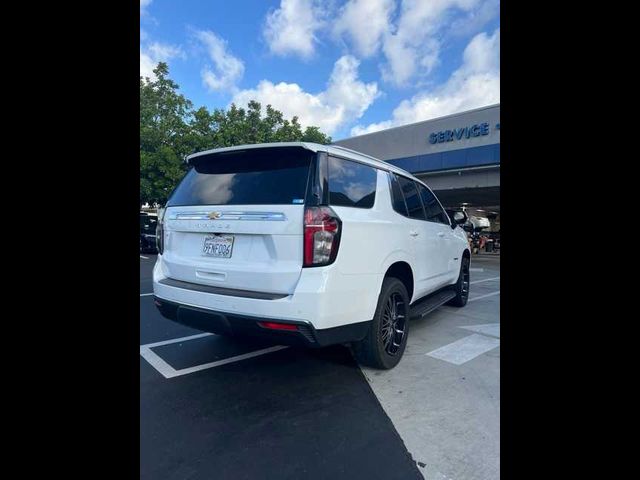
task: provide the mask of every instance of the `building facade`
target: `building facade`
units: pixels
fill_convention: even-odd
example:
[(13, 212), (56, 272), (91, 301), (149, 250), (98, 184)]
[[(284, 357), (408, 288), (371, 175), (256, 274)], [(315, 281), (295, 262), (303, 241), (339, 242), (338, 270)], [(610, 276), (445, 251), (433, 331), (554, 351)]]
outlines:
[(407, 170), (431, 187), (446, 208), (465, 208), (470, 214), (486, 217), (491, 221), (491, 230), (499, 230), (500, 212), (500, 105), (498, 104), (447, 116), (336, 141), (335, 144), (367, 154)]

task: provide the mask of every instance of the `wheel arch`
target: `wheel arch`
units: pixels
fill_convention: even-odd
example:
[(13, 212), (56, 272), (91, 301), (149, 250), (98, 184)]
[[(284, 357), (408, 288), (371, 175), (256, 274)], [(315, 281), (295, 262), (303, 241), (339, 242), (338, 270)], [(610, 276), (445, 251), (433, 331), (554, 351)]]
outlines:
[(394, 251), (388, 255), (382, 263), (380, 271), (383, 275), (381, 276), (378, 291), (379, 296), (384, 279), (390, 276), (401, 276), (400, 280), (404, 283), (409, 295), (410, 301), (413, 299), (413, 294), (415, 290), (415, 273), (411, 265), (412, 256), (405, 250), (400, 249)]
[(396, 278), (402, 282), (407, 290), (410, 302), (412, 300), (414, 291), (414, 274), (410, 265), (405, 261), (397, 261), (388, 266), (383, 279), (385, 278), (392, 277)]

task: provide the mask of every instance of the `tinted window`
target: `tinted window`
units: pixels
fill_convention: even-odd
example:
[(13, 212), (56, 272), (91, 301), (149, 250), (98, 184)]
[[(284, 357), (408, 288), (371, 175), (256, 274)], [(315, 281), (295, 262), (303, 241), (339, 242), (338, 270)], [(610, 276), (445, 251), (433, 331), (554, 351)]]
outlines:
[(397, 175), (393, 173), (389, 172), (389, 174), (391, 181), (391, 191), (392, 205), (394, 210), (404, 216), (408, 216), (407, 208), (404, 199), (398, 179)]
[(425, 208), (428, 221), (436, 222), (445, 224), (449, 224), (448, 217), (440, 205), (432, 192), (423, 185), (418, 184), (422, 200)]
[(329, 157), (328, 161), (329, 193), (329, 201), (330, 205), (364, 208), (370, 208), (374, 205), (377, 177), (377, 170), (372, 167), (354, 162), (333, 157)]
[(168, 201), (167, 206), (206, 205), (229, 205), (298, 204), (304, 203), (305, 193), (309, 169), (313, 153), (299, 148), (266, 148), (208, 155), (192, 159), (193, 167), (187, 174)]
[(410, 218), (425, 220), (425, 215), (415, 182), (404, 177), (400, 176), (398, 178), (407, 206)]

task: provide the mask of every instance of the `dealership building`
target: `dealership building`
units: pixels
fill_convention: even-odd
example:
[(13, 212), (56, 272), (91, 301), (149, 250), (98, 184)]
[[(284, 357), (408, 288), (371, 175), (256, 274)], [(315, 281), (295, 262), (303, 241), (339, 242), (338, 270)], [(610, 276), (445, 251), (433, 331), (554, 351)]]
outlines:
[(490, 231), (500, 231), (500, 105), (497, 104), (447, 116), (336, 141), (335, 144), (367, 154), (407, 170), (430, 186), (446, 208), (464, 208), (471, 215), (488, 218), (491, 224)]

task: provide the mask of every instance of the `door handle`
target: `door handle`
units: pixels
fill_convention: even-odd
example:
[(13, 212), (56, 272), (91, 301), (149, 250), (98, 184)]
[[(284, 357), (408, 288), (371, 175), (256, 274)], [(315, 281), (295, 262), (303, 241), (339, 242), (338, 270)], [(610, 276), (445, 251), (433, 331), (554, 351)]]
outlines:
[(419, 234), (419, 232), (415, 231), (410, 231), (409, 234), (414, 237), (418, 236)]
[(440, 237), (444, 237), (445, 233), (443, 232), (439, 232), (436, 234)]

